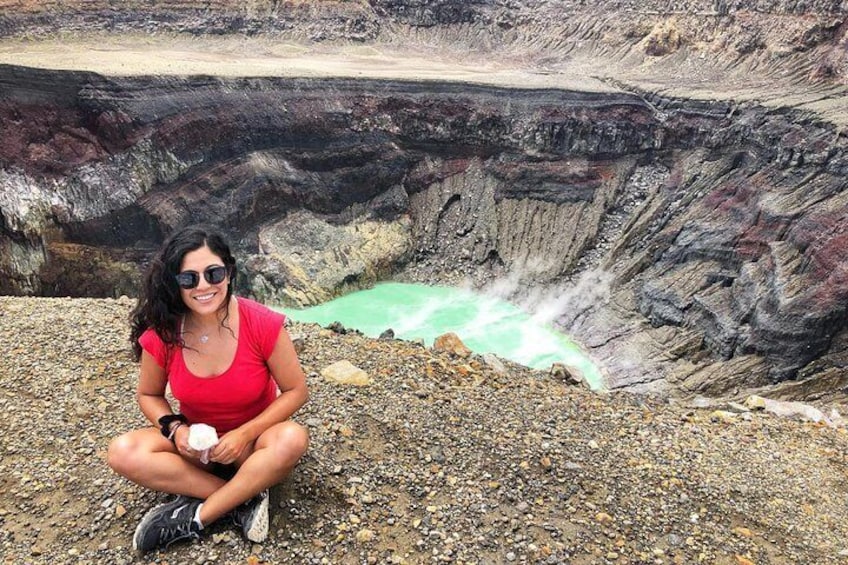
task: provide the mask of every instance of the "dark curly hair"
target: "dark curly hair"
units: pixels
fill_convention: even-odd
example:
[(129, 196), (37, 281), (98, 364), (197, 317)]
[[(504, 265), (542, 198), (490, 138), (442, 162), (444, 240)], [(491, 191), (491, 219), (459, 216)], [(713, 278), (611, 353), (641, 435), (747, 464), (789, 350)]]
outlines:
[(229, 272), (230, 279), (225, 300), (222, 309), (228, 311), (228, 305), (232, 296), (236, 270), (235, 260), (226, 241), (220, 233), (206, 226), (196, 225), (179, 229), (168, 238), (151, 262), (145, 274), (138, 302), (130, 316), (130, 340), (135, 360), (140, 360), (142, 349), (138, 339), (148, 329), (153, 329), (170, 350), (177, 346), (185, 346), (179, 331), (180, 319), (188, 310), (182, 299), (175, 276), (179, 273), (182, 261), (186, 254), (206, 246), (223, 261)]

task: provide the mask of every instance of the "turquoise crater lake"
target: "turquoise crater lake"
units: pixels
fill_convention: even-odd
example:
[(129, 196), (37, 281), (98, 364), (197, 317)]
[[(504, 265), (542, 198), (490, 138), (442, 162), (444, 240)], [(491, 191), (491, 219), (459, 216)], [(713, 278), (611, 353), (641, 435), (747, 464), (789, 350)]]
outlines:
[(593, 388), (601, 388), (603, 380), (599, 370), (566, 335), (545, 324), (534, 321), (532, 316), (506, 301), (488, 295), (455, 288), (399, 283), (381, 283), (369, 289), (352, 293), (320, 305), (300, 310), (284, 309), (285, 313), (295, 321), (316, 323), (325, 326), (337, 321), (349, 328), (354, 328), (371, 337), (377, 337), (390, 327), (398, 339), (413, 340), (420, 338), (430, 347), (437, 336), (450, 332), (456, 333), (468, 347), (477, 353), (490, 353), (536, 369), (547, 369), (556, 361), (579, 369)]

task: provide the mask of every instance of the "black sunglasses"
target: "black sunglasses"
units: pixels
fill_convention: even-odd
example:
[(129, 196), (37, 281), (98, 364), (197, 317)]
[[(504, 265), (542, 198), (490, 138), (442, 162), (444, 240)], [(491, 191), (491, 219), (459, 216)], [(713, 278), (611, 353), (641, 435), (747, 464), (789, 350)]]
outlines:
[[(203, 271), (203, 275), (206, 281), (211, 284), (218, 284), (224, 281), (229, 273), (229, 268), (225, 266), (210, 266)], [(187, 290), (192, 289), (198, 286), (200, 281), (200, 275), (195, 271), (185, 271), (175, 275), (177, 283), (180, 287)]]

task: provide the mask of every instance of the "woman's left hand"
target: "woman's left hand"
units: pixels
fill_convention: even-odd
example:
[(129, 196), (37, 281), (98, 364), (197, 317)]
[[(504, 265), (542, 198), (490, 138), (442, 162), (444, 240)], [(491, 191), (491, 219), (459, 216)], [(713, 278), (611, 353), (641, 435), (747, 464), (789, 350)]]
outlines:
[(209, 460), (215, 462), (223, 464), (230, 464), (239, 460), (251, 442), (245, 433), (235, 429), (225, 434), (219, 439), (219, 443), (212, 448), (209, 454)]

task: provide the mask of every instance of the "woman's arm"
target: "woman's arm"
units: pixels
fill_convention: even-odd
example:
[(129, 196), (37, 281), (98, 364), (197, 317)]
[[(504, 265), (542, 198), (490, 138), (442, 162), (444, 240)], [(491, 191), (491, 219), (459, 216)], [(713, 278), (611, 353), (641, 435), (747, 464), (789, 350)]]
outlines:
[(306, 379), (301, 367), (288, 332), (282, 327), (273, 351), (267, 362), (272, 376), (280, 389), (281, 394), (259, 415), (223, 436), (220, 443), (210, 452), (210, 459), (222, 463), (229, 463), (239, 458), (247, 445), (256, 440), (262, 433), (275, 424), (285, 421), (293, 415), (308, 399)]
[[(158, 428), (159, 426), (158, 420), (163, 416), (174, 413), (165, 396), (167, 381), (167, 372), (158, 365), (153, 357), (144, 350), (141, 358), (139, 383), (137, 389), (137, 398), (139, 406), (146, 417)], [(176, 423), (172, 423), (172, 440), (178, 452), (185, 457), (198, 458), (200, 453), (190, 449), (188, 442), (188, 426), (181, 425), (175, 429)]]
[(159, 366), (151, 355), (144, 350), (141, 357), (139, 382), (137, 389), (137, 401), (142, 412), (154, 425), (158, 426), (158, 418), (173, 412), (165, 397), (167, 378), (165, 370)]

